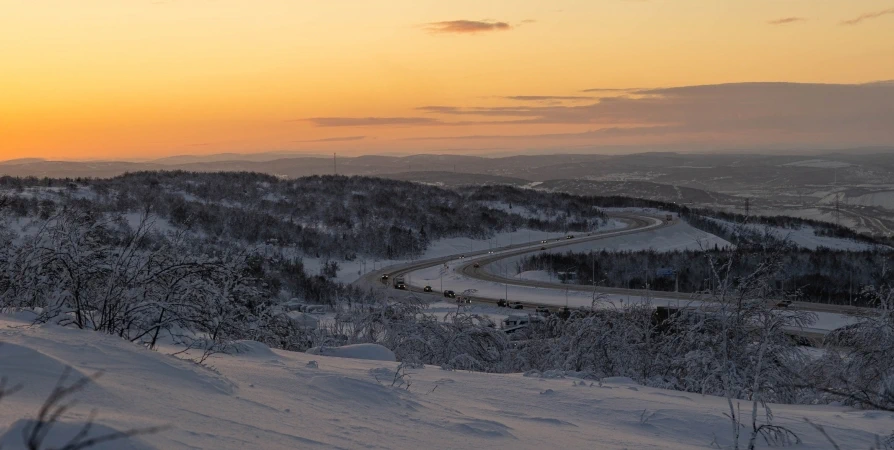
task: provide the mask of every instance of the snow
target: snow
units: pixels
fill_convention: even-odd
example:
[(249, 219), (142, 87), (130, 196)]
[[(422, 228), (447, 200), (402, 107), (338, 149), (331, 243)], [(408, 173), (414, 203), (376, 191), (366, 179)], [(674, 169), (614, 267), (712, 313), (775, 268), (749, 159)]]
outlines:
[[(43, 442), (45, 448), (62, 448), (74, 438), (75, 438), (85, 425), (85, 422), (64, 422), (54, 426), (51, 432)], [(30, 432), (38, 422), (31, 419), (23, 419), (15, 422), (0, 437), (0, 447), (11, 450), (26, 449), (27, 447), (23, 445), (23, 433)], [(88, 440), (122, 431), (101, 425), (93, 425), (81, 440)], [(103, 442), (89, 448), (93, 450), (119, 450), (123, 444), (119, 441)], [(127, 448), (133, 450), (152, 449), (152, 447), (143, 442), (140, 438), (135, 437), (127, 440)]]
[(513, 278), (530, 281), (546, 282), (550, 282), (555, 281), (551, 275), (547, 271), (543, 270), (534, 270), (530, 271), (524, 271), (518, 274), (513, 276)]
[[(432, 242), (421, 257), (413, 259), (385, 260), (357, 259), (353, 261), (347, 261), (335, 260), (340, 265), (336, 280), (344, 284), (352, 283), (367, 273), (385, 267), (405, 264), (415, 260), (421, 260), (475, 252), (485, 249), (496, 248), (524, 243), (537, 243), (541, 240), (551, 240), (564, 237), (565, 233), (548, 232), (526, 229), (520, 229), (513, 232), (506, 232), (496, 233), (492, 239), (473, 239), (464, 237), (441, 239)], [(322, 265), (327, 261), (323, 258), (314, 258), (303, 256), (302, 260), (307, 274), (318, 274)], [(608, 231), (622, 229), (627, 225), (622, 221), (613, 218), (608, 220), (604, 226), (600, 227), (598, 231)]]
[[(469, 289), (475, 290), (474, 296), (492, 299), (506, 298), (510, 300), (556, 307), (567, 306), (571, 308), (590, 308), (593, 304), (593, 292), (570, 290), (559, 288), (544, 288), (506, 284), (470, 278), (453, 271), (459, 264), (452, 264), (448, 273), (444, 275), (444, 288), (460, 292)], [(619, 307), (632, 304), (640, 304), (647, 301), (656, 306), (687, 306), (697, 307), (703, 303), (699, 301), (670, 298), (662, 298), (662, 291), (653, 291), (651, 299), (638, 295), (606, 294), (601, 296), (598, 306), (605, 307)], [(826, 312), (818, 312), (816, 323), (812, 324), (809, 330), (824, 333), (855, 322), (856, 318), (848, 315)], [(419, 287), (439, 281), (439, 267), (414, 271), (408, 281), (411, 285)], [(551, 281), (547, 279), (537, 281)]]
[(803, 160), (784, 164), (782, 166), (817, 168), (844, 168), (853, 166), (853, 164), (840, 161), (817, 159), (811, 159), (807, 160)]
[[(153, 231), (165, 234), (176, 232), (178, 229), (166, 219), (155, 215), (147, 217)], [(125, 221), (131, 229), (136, 229), (145, 217), (142, 212), (129, 212), (122, 216)]]
[[(853, 240), (834, 237), (816, 235), (814, 227), (806, 226), (795, 229), (768, 226), (757, 224), (745, 224), (746, 229), (762, 232), (767, 229), (771, 234), (777, 238), (787, 240), (800, 247), (812, 250), (822, 247), (834, 250), (861, 251), (874, 249), (878, 245)], [(732, 223), (718, 219), (710, 219), (716, 222), (724, 225), (728, 227), (734, 227)]]
[(295, 326), (311, 329), (317, 328), (320, 324), (320, 319), (309, 314), (301, 312), (295, 311), (291, 311), (286, 314)]
[(333, 357), (350, 358), (366, 360), (383, 361), (396, 361), (395, 355), (392, 351), (385, 347), (377, 344), (356, 344), (354, 345), (347, 345), (339, 347), (315, 347), (308, 349), (306, 353), (313, 355), (317, 355)]
[(846, 204), (851, 205), (872, 206), (876, 206), (888, 209), (894, 209), (894, 191), (883, 191), (877, 192), (869, 193), (853, 197), (846, 197)]
[[(658, 252), (665, 252), (679, 250), (696, 250), (712, 248), (716, 245), (721, 248), (732, 245), (728, 242), (721, 238), (697, 229), (684, 222), (678, 222), (670, 225), (643, 232), (610, 237), (602, 239), (575, 243), (564, 246), (550, 248), (542, 252), (553, 254), (561, 254), (569, 252), (587, 253), (591, 251), (625, 251), (654, 250)], [(494, 262), (483, 267), (491, 273), (500, 274), (515, 274), (519, 262), (528, 255), (519, 255)], [(544, 280), (542, 278), (536, 281), (550, 281), (548, 277)]]
[(679, 250), (696, 250), (713, 247), (715, 244), (720, 247), (732, 246), (731, 244), (721, 238), (697, 229), (684, 222), (677, 222), (671, 225), (644, 232), (611, 237), (603, 239), (573, 244), (546, 250), (551, 253), (584, 252), (603, 250), (612, 251), (625, 251), (654, 250), (660, 252)]
[[(52, 326), (22, 327), (23, 323), (0, 315), (0, 334), (8, 355), (33, 355), (27, 359), (3, 365), (1, 374), (26, 385), (26, 389), (4, 399), (0, 408), (0, 431), (5, 448), (17, 448), (15, 437), (55, 383), (55, 371), (69, 365), (84, 375), (104, 370), (104, 375), (75, 396), (79, 403), (62, 417), (65, 425), (49, 436), (58, 440), (60, 431), (69, 433), (85, 420), (91, 410), (97, 409), (97, 432), (167, 425), (168, 429), (124, 443), (118, 441), (105, 448), (225, 449), (362, 448), (425, 449), (484, 448), (542, 449), (548, 448), (653, 449), (704, 449), (715, 443), (724, 449), (731, 444), (730, 422), (723, 414), (729, 410), (724, 398), (638, 386), (627, 379), (584, 380), (570, 375), (536, 376), (449, 371), (430, 366), (407, 370), (405, 379), (395, 380), (398, 363), (306, 354), (275, 350), (265, 356), (241, 353), (212, 355), (204, 367), (169, 355), (178, 348), (151, 351), (113, 336)], [(771, 405), (777, 424), (792, 428), (804, 441), (794, 449), (829, 449), (833, 447), (802, 418), (823, 426), (842, 448), (871, 448), (877, 435), (886, 436), (894, 429), (894, 413), (860, 410), (837, 406)], [(31, 372), (35, 361), (48, 372), (36, 379)]]

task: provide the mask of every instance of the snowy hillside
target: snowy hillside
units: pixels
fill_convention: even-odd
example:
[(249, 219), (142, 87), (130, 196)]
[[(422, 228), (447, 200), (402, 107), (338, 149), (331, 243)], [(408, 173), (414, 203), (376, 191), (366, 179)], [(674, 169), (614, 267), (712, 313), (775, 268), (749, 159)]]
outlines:
[[(100, 432), (165, 425), (170, 428), (123, 443), (111, 442), (103, 448), (212, 448), (216, 449), (371, 448), (496, 448), (701, 449), (732, 444), (727, 400), (715, 397), (643, 387), (621, 379), (583, 380), (554, 373), (494, 374), (448, 371), (429, 366), (401, 371), (407, 375), (394, 381), (398, 363), (330, 357), (268, 349), (260, 344), (248, 345), (245, 354), (212, 356), (206, 368), (166, 354), (176, 349), (164, 347), (156, 353), (112, 336), (51, 326), (24, 328), (22, 322), (7, 316), (1, 318), (0, 374), (26, 388), (0, 402), (0, 428), (5, 449), (21, 448), (18, 420), (35, 412), (66, 366), (82, 376), (105, 370), (104, 375), (76, 396), (80, 403), (63, 417), (69, 429), (86, 419), (91, 409), (97, 409)], [(789, 448), (814, 450), (834, 447), (803, 418), (821, 426), (844, 448), (871, 448), (877, 435), (886, 436), (894, 426), (894, 413), (850, 409), (845, 407), (772, 405), (776, 423), (791, 428), (803, 442)], [(757, 448), (768, 448), (761, 440)]]
[(820, 248), (827, 248), (833, 250), (842, 250), (857, 251), (870, 250), (879, 246), (863, 242), (859, 242), (854, 240), (818, 235), (811, 226), (804, 226), (794, 229), (762, 225), (750, 224), (742, 225), (734, 224), (718, 219), (709, 219), (730, 229), (742, 226), (749, 230), (760, 233), (767, 232), (776, 238), (790, 242), (799, 247), (814, 250)]

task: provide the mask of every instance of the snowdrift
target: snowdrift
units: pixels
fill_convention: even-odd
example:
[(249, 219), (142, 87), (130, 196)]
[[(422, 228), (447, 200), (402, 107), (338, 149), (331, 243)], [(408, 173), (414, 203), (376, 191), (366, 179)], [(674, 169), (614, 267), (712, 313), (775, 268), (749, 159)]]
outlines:
[[(211, 355), (204, 367), (171, 355), (183, 348), (163, 347), (155, 352), (112, 336), (51, 326), (23, 328), (23, 322), (0, 315), (0, 375), (23, 381), (31, 391), (16, 393), (0, 401), (0, 442), (5, 449), (21, 448), (21, 431), (33, 418), (60, 371), (70, 366), (78, 375), (104, 371), (104, 375), (74, 398), (79, 403), (67, 413), (52, 439), (60, 440), (82, 425), (92, 409), (97, 411), (95, 433), (168, 425), (168, 429), (124, 442), (113, 442), (103, 448), (213, 449), (380, 448), (409, 449), (499, 448), (704, 449), (716, 444), (725, 449), (731, 444), (728, 404), (723, 398), (644, 387), (623, 378), (586, 380), (570, 376), (535, 376), (491, 374), (444, 370), (432, 366), (413, 368), (400, 367), (389, 350), (374, 345), (325, 348), (310, 354), (271, 350), (262, 344), (244, 340), (242, 352)], [(894, 413), (858, 410), (837, 406), (771, 405), (776, 423), (793, 429), (803, 441), (796, 449), (832, 449), (832, 445), (802, 418), (823, 426), (842, 448), (871, 448), (877, 435), (886, 437), (894, 427)]]
[(383, 346), (375, 344), (357, 344), (355, 345), (347, 345), (339, 347), (314, 347), (306, 351), (307, 354), (315, 355), (359, 359), (364, 360), (387, 361), (396, 361), (395, 354), (390, 350)]

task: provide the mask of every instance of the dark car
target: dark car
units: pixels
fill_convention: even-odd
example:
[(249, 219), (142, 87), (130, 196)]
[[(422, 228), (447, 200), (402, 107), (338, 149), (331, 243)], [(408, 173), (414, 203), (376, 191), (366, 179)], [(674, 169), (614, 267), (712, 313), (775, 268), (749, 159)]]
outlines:
[(524, 307), (522, 303), (520, 302), (513, 302), (508, 306), (512, 309), (524, 309)]
[(788, 308), (790, 305), (791, 307), (792, 301), (790, 300), (782, 300), (778, 302), (776, 306), (779, 307), (784, 308)]
[(433, 291), (431, 286), (427, 285), (423, 287), (423, 292), (431, 292)]
[(569, 240), (574, 238), (574, 235), (569, 235), (565, 237), (567, 238), (565, 239), (568, 239)]
[(382, 283), (383, 282), (387, 282), (389, 278), (390, 277), (386, 274), (383, 274), (381, 278)]
[(497, 304), (498, 307), (506, 307), (508, 306), (508, 302), (504, 299), (499, 299), (496, 304)]
[(471, 304), (472, 300), (470, 296), (461, 296), (457, 298), (456, 299), (456, 303), (459, 304)]
[(545, 247), (541, 247), (540, 249), (541, 251), (545, 251), (547, 249)]
[(548, 308), (544, 307), (537, 307), (535, 311), (536, 311), (536, 313), (543, 315), (548, 315), (550, 314), (550, 310)]
[(480, 264), (478, 263), (474, 263), (473, 266), (475, 268), (480, 268)]
[(443, 296), (449, 298), (455, 298), (456, 296), (455, 292), (451, 290), (446, 290), (443, 292)]

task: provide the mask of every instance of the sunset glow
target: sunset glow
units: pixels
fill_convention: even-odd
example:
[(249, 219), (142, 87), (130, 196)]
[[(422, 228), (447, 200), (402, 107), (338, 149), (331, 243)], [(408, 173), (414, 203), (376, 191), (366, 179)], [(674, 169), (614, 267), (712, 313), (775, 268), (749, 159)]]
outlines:
[[(894, 78), (894, 5), (888, 0), (815, 1), (579, 0), (434, 1), (202, 0), (0, 0), (0, 158), (157, 158), (171, 155), (294, 150), (311, 153), (466, 152), (620, 146), (696, 145), (717, 147), (893, 144), (894, 84), (877, 82)], [(705, 90), (684, 87), (746, 82), (824, 83), (844, 86), (737, 85)], [(720, 103), (735, 110), (726, 122), (709, 106)], [(818, 112), (830, 94), (835, 96), (838, 111)]]

